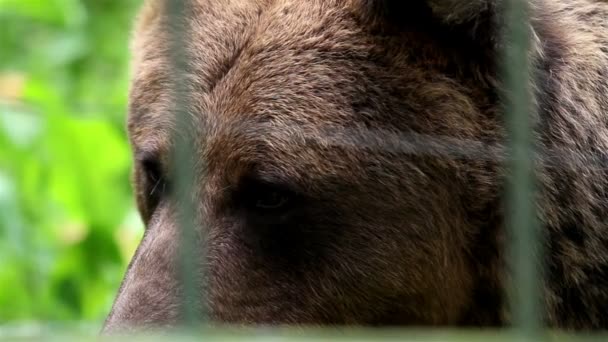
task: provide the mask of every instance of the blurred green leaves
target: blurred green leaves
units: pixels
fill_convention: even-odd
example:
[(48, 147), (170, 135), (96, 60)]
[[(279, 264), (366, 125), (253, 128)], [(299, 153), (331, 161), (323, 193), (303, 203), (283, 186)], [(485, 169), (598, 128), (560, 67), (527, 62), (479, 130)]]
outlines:
[(141, 234), (142, 229), (132, 201), (129, 177), (131, 159), (124, 129), (128, 76), (128, 41), (131, 19), (140, 0), (0, 0), (0, 323), (12, 320), (99, 320), (106, 314), (125, 267)]
[(84, 8), (79, 0), (48, 0), (44, 1), (38, 0), (0, 0), (0, 8), (4, 12), (14, 16), (26, 17), (41, 23), (50, 23), (68, 26), (67, 23), (73, 23), (82, 19), (85, 14)]

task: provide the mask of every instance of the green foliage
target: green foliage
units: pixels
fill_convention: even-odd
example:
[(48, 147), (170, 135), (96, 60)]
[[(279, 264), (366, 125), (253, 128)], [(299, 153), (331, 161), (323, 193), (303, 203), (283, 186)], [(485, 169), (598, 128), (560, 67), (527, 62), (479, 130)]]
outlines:
[(18, 320), (48, 321), (77, 320), (100, 320), (107, 313), (123, 272), (142, 232), (142, 227), (133, 205), (129, 180), (131, 160), (124, 127), (128, 76), (128, 41), (131, 19), (141, 0), (0, 0), (0, 323)]

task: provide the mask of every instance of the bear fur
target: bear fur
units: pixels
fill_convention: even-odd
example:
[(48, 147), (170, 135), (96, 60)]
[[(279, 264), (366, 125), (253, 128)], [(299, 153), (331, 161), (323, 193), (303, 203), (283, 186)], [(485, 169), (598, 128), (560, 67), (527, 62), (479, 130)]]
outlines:
[[(179, 323), (181, 288), (176, 260), (179, 253), (178, 210), (169, 193), (175, 136), (191, 136), (195, 177), (192, 193), (197, 214), (192, 218), (203, 254), (191, 264), (205, 270), (201, 283), (202, 303), (212, 321), (237, 324), (501, 326), (510, 324), (504, 200), (506, 169), (504, 161), (505, 129), (500, 76), (502, 2), (498, 0), (189, 0), (185, 10), (183, 40), (176, 45), (162, 0), (148, 0), (138, 19), (133, 40), (133, 70), (128, 126), (135, 157), (134, 179), (138, 205), (147, 228), (143, 239), (131, 263), (105, 327), (109, 331), (135, 327), (170, 326)], [(537, 211), (544, 239), (543, 313), (548, 326), (566, 329), (608, 329), (608, 164), (604, 156), (608, 148), (608, 0), (529, 0), (533, 41), (530, 57), (536, 139), (541, 156), (537, 163)], [(178, 81), (187, 92), (187, 129), (176, 124), (175, 102), (170, 89), (176, 82), (170, 57), (176, 46), (184, 49), (188, 62)]]

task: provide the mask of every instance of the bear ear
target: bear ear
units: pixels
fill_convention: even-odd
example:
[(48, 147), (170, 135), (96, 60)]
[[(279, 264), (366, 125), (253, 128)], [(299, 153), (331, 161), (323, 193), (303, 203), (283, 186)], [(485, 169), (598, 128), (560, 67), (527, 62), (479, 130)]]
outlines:
[(428, 27), (438, 25), (453, 32), (463, 32), (478, 41), (494, 40), (497, 29), (498, 17), (497, 13), (500, 0), (363, 0), (367, 10), (374, 14), (374, 18), (384, 20), (400, 26), (409, 26), (413, 23)]
[(399, 0), (362, 0), (367, 8), (373, 12), (386, 16), (392, 19), (397, 19), (404, 16), (410, 18), (417, 16), (430, 14), (436, 19), (446, 24), (455, 25), (460, 25), (472, 22), (493, 16), (499, 0)]

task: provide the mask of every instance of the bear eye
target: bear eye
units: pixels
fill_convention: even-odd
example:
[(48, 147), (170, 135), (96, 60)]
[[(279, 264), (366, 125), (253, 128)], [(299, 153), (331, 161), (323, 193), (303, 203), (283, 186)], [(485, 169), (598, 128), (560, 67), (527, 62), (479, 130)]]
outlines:
[(149, 204), (150, 208), (155, 208), (167, 191), (167, 184), (165, 174), (159, 158), (149, 156), (141, 160), (141, 165), (144, 176), (144, 194)]
[(269, 214), (276, 215), (280, 215), (288, 212), (294, 204), (296, 197), (295, 193), (285, 186), (265, 182), (256, 180), (249, 179), (242, 183), (238, 196), (238, 200), (247, 210), (251, 212), (265, 215)]
[(285, 193), (277, 190), (268, 189), (267, 191), (263, 191), (257, 196), (255, 207), (260, 210), (276, 210), (280, 209), (288, 204), (289, 200), (289, 196)]

